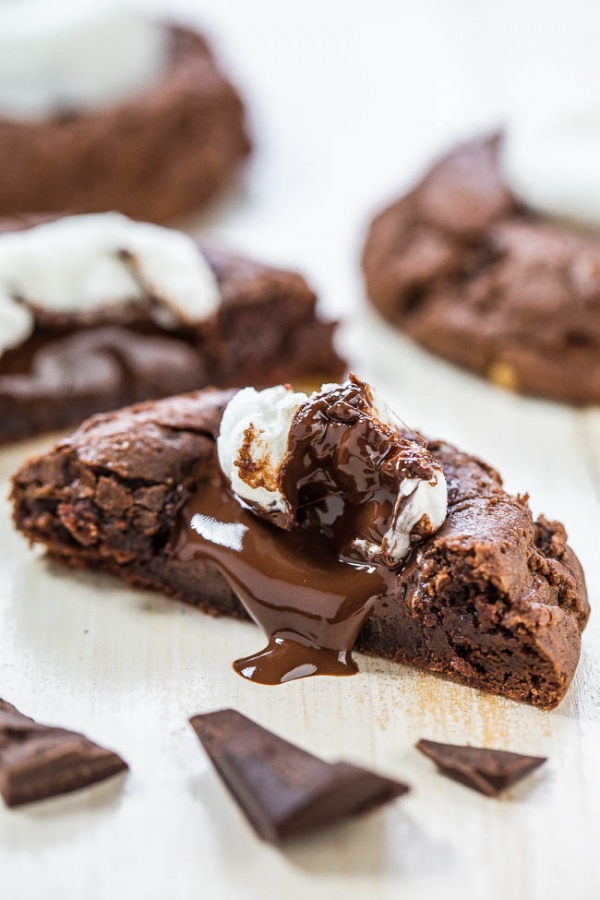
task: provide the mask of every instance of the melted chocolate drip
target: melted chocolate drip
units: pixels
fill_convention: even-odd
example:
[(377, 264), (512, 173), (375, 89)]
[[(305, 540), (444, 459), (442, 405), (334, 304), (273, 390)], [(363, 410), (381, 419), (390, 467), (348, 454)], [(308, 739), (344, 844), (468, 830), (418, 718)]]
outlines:
[[(251, 616), (269, 635), (269, 643), (261, 653), (234, 662), (234, 669), (246, 678), (265, 684), (275, 684), (310, 675), (352, 675), (358, 670), (350, 654), (359, 631), (377, 599), (392, 589), (397, 576), (385, 566), (341, 560), (335, 546), (314, 528), (298, 527), (286, 532), (259, 518), (235, 499), (217, 474), (211, 481), (203, 482), (183, 510), (174, 544), (174, 554), (185, 563), (199, 557), (208, 559), (216, 565)], [(330, 504), (325, 500), (321, 505), (325, 518)]]
[(204, 483), (183, 509), (173, 551), (183, 562), (205, 557), (217, 566), (252, 618), (266, 631), (270, 642), (262, 652), (234, 663), (235, 670), (246, 678), (269, 685), (315, 674), (348, 675), (358, 671), (350, 653), (360, 629), (377, 600), (393, 592), (398, 575), (384, 555), (374, 560), (365, 552), (364, 541), (380, 544), (391, 522), (401, 480), (408, 477), (432, 478), (432, 460), (424, 447), (374, 419), (367, 387), (356, 380), (321, 394), (302, 407), (292, 423), (282, 481), (284, 493), (290, 501), (289, 512), (266, 521), (233, 497), (219, 475)]

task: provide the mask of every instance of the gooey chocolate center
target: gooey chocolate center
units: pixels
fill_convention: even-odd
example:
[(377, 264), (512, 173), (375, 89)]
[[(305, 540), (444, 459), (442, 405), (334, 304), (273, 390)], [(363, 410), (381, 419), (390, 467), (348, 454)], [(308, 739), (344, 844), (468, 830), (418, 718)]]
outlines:
[(361, 382), (352, 382), (311, 399), (295, 416), (289, 435), (287, 460), (282, 475), (283, 492), (289, 500), (289, 513), (279, 517), (278, 525), (259, 517), (233, 495), (220, 472), (203, 481), (182, 510), (173, 546), (174, 555), (183, 562), (202, 559), (216, 566), (253, 619), (268, 634), (268, 644), (260, 653), (234, 662), (235, 671), (247, 678), (265, 684), (275, 684), (315, 674), (348, 675), (358, 672), (351, 653), (361, 627), (378, 599), (393, 592), (399, 567), (371, 557), (363, 550), (367, 543), (380, 544), (390, 526), (398, 494), (400, 477), (431, 478), (431, 458), (422, 444), (406, 439), (374, 420)]

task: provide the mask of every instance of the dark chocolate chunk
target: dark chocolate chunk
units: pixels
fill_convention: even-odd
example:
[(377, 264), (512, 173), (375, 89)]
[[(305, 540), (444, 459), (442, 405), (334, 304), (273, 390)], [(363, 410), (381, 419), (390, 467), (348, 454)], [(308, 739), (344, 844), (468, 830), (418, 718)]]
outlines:
[(117, 754), (98, 745), (81, 734), (57, 727), (43, 725), (24, 715), (8, 702), (0, 699), (0, 793), (8, 807), (13, 807), (61, 794), (71, 792), (108, 778), (127, 769), (127, 765)]
[(285, 741), (234, 710), (227, 709), (194, 716), (190, 722), (217, 771), (259, 836), (266, 841), (276, 844), (294, 836), (308, 832), (348, 816), (359, 814), (392, 800), (408, 791), (408, 786), (347, 763), (330, 764)]
[(515, 784), (546, 761), (546, 757), (535, 757), (501, 750), (451, 745), (422, 739), (415, 745), (419, 750), (435, 762), (442, 773), (488, 796), (494, 797)]

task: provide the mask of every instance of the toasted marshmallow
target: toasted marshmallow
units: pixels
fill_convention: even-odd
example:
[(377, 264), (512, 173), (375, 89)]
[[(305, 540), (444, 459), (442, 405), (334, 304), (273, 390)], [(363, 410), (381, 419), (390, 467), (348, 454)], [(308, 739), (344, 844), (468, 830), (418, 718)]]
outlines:
[[(248, 387), (236, 393), (225, 409), (217, 444), (219, 463), (235, 494), (259, 515), (278, 524), (289, 521), (294, 515), (292, 500), (284, 491), (286, 467), (295, 449), (290, 440), (293, 422), (315, 403), (340, 390), (340, 385), (327, 385), (310, 396), (294, 392), (288, 387), (280, 386), (260, 391)], [(372, 421), (373, 428), (385, 438), (398, 442), (398, 455), (414, 444), (414, 456), (418, 458), (418, 464), (391, 466), (392, 471), (405, 472), (407, 476), (398, 480), (397, 497), (389, 527), (378, 542), (357, 536), (351, 544), (363, 558), (394, 566), (404, 559), (414, 542), (417, 526), (419, 537), (434, 533), (444, 522), (447, 511), (447, 487), (442, 467), (418, 440), (412, 441), (401, 433), (398, 418), (371, 387), (354, 380), (350, 383), (362, 389), (367, 408), (366, 413)], [(332, 459), (322, 465), (336, 467)], [(399, 458), (391, 456), (386, 460), (388, 464)], [(350, 429), (354, 426), (350, 419), (346, 427)], [(366, 457), (367, 468), (371, 463), (371, 457)]]
[(298, 411), (308, 400), (308, 396), (301, 392), (295, 392), (287, 386), (281, 385), (260, 391), (248, 387), (237, 392), (225, 408), (217, 444), (219, 463), (235, 494), (258, 511), (263, 511), (268, 517), (274, 513), (286, 513), (289, 509), (289, 502), (282, 492), (281, 477), (284, 459), (288, 450), (288, 438), (293, 419)]
[(150, 224), (135, 222), (115, 212), (62, 218), (24, 231), (0, 235), (0, 353), (21, 343), (33, 332), (36, 310), (58, 313), (88, 313), (121, 305), (149, 303), (152, 316), (165, 327), (198, 323), (207, 318), (218, 305), (220, 293), (214, 274), (193, 239), (178, 231)]
[(527, 205), (540, 213), (596, 228), (600, 228), (600, 111), (590, 110), (586, 113), (564, 115), (542, 121), (530, 120), (513, 123), (507, 130), (501, 149), (501, 164), (504, 176), (513, 193)]
[(88, 111), (130, 99), (153, 85), (166, 69), (168, 62), (168, 35), (163, 25), (149, 17), (127, 0), (4, 0), (0, 5), (0, 116), (25, 121), (49, 117), (60, 112)]

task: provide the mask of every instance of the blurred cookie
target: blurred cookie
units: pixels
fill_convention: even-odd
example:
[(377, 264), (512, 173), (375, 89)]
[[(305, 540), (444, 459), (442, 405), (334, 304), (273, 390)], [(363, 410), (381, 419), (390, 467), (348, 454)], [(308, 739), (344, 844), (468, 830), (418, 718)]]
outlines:
[(35, 224), (35, 220), (14, 222), (0, 221), (0, 444), (77, 423), (90, 414), (142, 400), (207, 386), (266, 385), (283, 381), (315, 381), (339, 375), (345, 367), (332, 346), (334, 323), (323, 320), (316, 310), (316, 297), (303, 278), (294, 272), (273, 268), (201, 243), (176, 230), (131, 220), (114, 212), (67, 217)]
[(135, 218), (164, 222), (200, 207), (230, 179), (250, 149), (241, 97), (218, 66), (205, 39), (194, 30), (153, 21), (123, 1), (78, 4), (71, 0), (62, 0), (57, 4), (31, 3), (5, 4), (0, 11), (0, 216), (42, 211), (81, 212), (119, 210)]
[(428, 349), (511, 390), (577, 404), (600, 403), (600, 236), (572, 223), (540, 215), (510, 191), (501, 163), (501, 137), (494, 135), (462, 145), (438, 162), (414, 189), (379, 214), (371, 224), (363, 252), (363, 266), (369, 300), (393, 324)]

